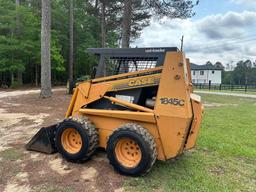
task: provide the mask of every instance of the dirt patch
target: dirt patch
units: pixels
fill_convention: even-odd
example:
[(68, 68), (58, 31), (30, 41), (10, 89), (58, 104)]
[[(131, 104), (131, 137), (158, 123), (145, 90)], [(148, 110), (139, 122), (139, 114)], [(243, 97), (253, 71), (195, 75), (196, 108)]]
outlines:
[(81, 174), (81, 179), (85, 181), (91, 181), (95, 180), (98, 173), (96, 169), (92, 167), (88, 168), (84, 168), (84, 169)]
[(22, 182), (28, 182), (28, 173), (26, 172), (21, 172), (16, 175), (16, 179), (21, 181)]
[(14, 182), (10, 182), (6, 185), (6, 189), (5, 187), (4, 192), (15, 192), (13, 191), (18, 192), (28, 192), (32, 191), (30, 187), (26, 185), (20, 185)]
[(126, 190), (124, 188), (121, 188), (114, 190), (114, 192), (124, 192)]
[(51, 125), (56, 123), (62, 121), (65, 115), (71, 96), (66, 94), (64, 89), (55, 91), (52, 98), (44, 99), (39, 99), (39, 92), (24, 92), (27, 94), (22, 94), (18, 91), (18, 97), (15, 92), (10, 92), (12, 96), (7, 96), (3, 97), (1, 91), (0, 106), (0, 163), (5, 166), (0, 166), (0, 191), (12, 192), (42, 191), (70, 191), (74, 192), (87, 191), (122, 191), (122, 185), (124, 177), (115, 172), (109, 163), (104, 152), (98, 152), (93, 156), (91, 160), (81, 164), (72, 163), (65, 160), (58, 154), (49, 155), (40, 153), (25, 151), (24, 146), (30, 139), (41, 127)]
[(8, 144), (14, 142), (12, 141), (17, 141), (26, 134), (26, 135), (30, 136), (35, 133), (34, 132), (30, 132), (31, 128), (39, 126), (44, 122), (44, 118), (45, 118), (50, 115), (43, 113), (41, 113), (37, 115), (31, 115), (24, 113), (10, 113), (5, 110), (6, 109), (1, 109), (0, 112), (0, 128), (1, 126), (0, 132), (1, 136), (0, 145), (0, 151), (2, 151), (8, 148)]
[[(8, 97), (14, 97), (27, 95), (32, 94), (39, 94), (40, 92), (40, 90), (38, 89), (29, 89), (27, 90), (21, 90), (5, 91), (0, 91), (0, 99)], [(65, 90), (65, 88), (56, 88), (52, 91), (61, 91)]]
[(62, 159), (60, 158), (59, 158), (49, 161), (49, 164), (52, 170), (56, 171), (58, 174), (63, 175), (67, 174), (71, 172), (70, 168), (66, 167), (68, 166), (64, 164), (62, 164)]

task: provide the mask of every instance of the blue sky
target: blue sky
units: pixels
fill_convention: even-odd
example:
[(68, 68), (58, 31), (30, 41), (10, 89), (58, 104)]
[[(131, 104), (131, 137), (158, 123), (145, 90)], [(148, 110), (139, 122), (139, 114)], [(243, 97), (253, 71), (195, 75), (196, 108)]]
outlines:
[(231, 1), (227, 0), (201, 0), (198, 6), (194, 9), (196, 13), (196, 16), (193, 18), (191, 19), (195, 20), (209, 15), (216, 14), (225, 13), (228, 11), (240, 12), (244, 11), (245, 7), (240, 5), (242, 4), (235, 3)]
[(160, 21), (152, 18), (150, 26), (145, 28), (139, 38), (134, 41), (133, 46), (144, 47), (175, 46), (180, 47), (180, 40), (182, 35), (185, 35), (184, 48), (186, 54), (194, 63), (203, 64), (209, 61), (215, 62), (220, 61), (225, 65), (229, 63), (234, 64), (240, 60), (250, 59), (256, 62), (256, 0), (200, 0), (199, 5), (193, 10), (197, 13), (195, 17), (185, 20), (164, 18)]

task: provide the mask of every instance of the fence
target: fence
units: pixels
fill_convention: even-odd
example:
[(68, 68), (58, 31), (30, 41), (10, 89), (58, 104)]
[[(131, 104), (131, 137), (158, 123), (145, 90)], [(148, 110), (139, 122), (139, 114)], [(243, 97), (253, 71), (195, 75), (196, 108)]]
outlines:
[(193, 84), (194, 88), (197, 89), (205, 89), (210, 90), (227, 91), (233, 91), (250, 92), (256, 92), (256, 84), (250, 85), (241, 85), (225, 84), (214, 84), (208, 83), (210, 84)]

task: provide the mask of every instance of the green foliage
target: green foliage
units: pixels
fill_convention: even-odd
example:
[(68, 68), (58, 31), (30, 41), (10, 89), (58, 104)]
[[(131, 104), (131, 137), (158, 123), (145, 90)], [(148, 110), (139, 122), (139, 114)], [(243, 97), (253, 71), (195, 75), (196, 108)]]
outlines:
[(239, 61), (236, 65), (235, 69), (232, 71), (226, 71), (224, 72), (223, 83), (226, 84), (235, 84), (239, 85), (252, 84), (256, 84), (256, 67), (253, 63), (252, 61), (248, 60), (244, 61)]
[(194, 16), (195, 14), (193, 11), (193, 7), (198, 5), (199, 4), (199, 0), (145, 0), (145, 4), (152, 10), (153, 14), (159, 16), (157, 17), (162, 17), (166, 16), (170, 18), (176, 18), (185, 19)]
[[(25, 72), (29, 60), (34, 60), (38, 61), (40, 56), (39, 52), (40, 52), (39, 40), (40, 28), (39, 18), (35, 17), (33, 13), (30, 8), (22, 6), (16, 8), (14, 1), (6, 0), (8, 1), (1, 0), (0, 3), (0, 65), (0, 72), (8, 72), (15, 73), (19, 71)], [(12, 86), (16, 86), (15, 82), (11, 82), (15, 84)]]
[[(0, 0), (0, 87), (3, 80), (15, 84), (15, 81), (20, 82), (18, 78), (22, 71), (24, 83), (38, 83), (40, 79), (40, 65), (41, 61), (40, 57), (41, 51), (40, 52), (41, 41), (40, 37), (41, 31), (41, 0), (25, 0), (21, 1), (21, 5), (17, 6), (14, 0)], [(76, 0), (74, 3), (74, 76), (75, 80), (81, 76), (93, 76), (99, 59), (87, 53), (87, 48), (96, 47), (101, 47), (101, 9), (100, 7), (101, 1), (87, 0)], [(56, 0), (51, 2), (51, 31), (51, 57), (53, 82), (60, 82), (65, 83), (67, 77), (69, 54), (69, 1), (65, 0)], [(106, 24), (105, 28), (106, 34), (106, 47), (118, 47), (121, 37), (124, 0), (106, 0)], [(153, 14), (157, 14), (156, 10), (152, 3), (154, 1), (148, 1), (150, 4), (140, 1), (132, 1), (131, 34), (131, 41), (139, 36), (143, 28), (149, 25), (150, 18)], [(183, 1), (182, 7), (184, 11), (192, 9), (193, 5), (188, 3), (189, 1)], [(157, 1), (163, 8), (173, 6), (177, 9), (177, 4), (163, 4), (163, 1)], [(188, 14), (192, 13), (189, 11)]]
[[(24, 83), (32, 83), (39, 82), (40, 76), (40, 48), (41, 14), (41, 4), (40, 0), (30, 1), (26, 0), (17, 8), (14, 1), (10, 0), (0, 0), (0, 69), (1, 77), (8, 81), (12, 81), (13, 86), (16, 86), (16, 80), (18, 71), (22, 71)], [(77, 0), (75, 3), (75, 15), (74, 34), (75, 32), (74, 47), (74, 51), (75, 65), (74, 72), (76, 78), (85, 75), (92, 75), (98, 59), (90, 55), (85, 50), (90, 47), (100, 47), (100, 24), (98, 16), (92, 12), (92, 5), (87, 1)], [(53, 81), (60, 82), (65, 82), (67, 78), (68, 54), (69, 46), (69, 37), (68, 26), (69, 22), (68, 17), (69, 16), (68, 3), (66, 0), (60, 0), (56, 1), (52, 1), (52, 16), (51, 49), (51, 56)], [(118, 34), (111, 29), (107, 34), (107, 45), (110, 47), (117, 47)], [(0, 79), (0, 85), (2, 80)]]
[(20, 82), (19, 82), (15, 80), (14, 80), (11, 85), (10, 87), (13, 89), (17, 88), (21, 86)]
[(56, 72), (63, 72), (65, 71), (64, 60), (63, 56), (61, 54), (61, 46), (57, 38), (57, 34), (52, 32), (53, 36), (52, 34), (51, 40), (51, 65), (52, 69)]
[(133, 11), (132, 20), (131, 30), (131, 34), (132, 40), (134, 40), (139, 37), (143, 29), (149, 25), (150, 19), (152, 15), (148, 10), (148, 8), (147, 4), (146, 4), (141, 1), (134, 1), (133, 4), (133, 8), (132, 6)]
[(81, 82), (90, 80), (92, 78), (88, 75), (84, 75), (86, 76), (82, 76), (78, 78), (77, 79), (78, 82)]

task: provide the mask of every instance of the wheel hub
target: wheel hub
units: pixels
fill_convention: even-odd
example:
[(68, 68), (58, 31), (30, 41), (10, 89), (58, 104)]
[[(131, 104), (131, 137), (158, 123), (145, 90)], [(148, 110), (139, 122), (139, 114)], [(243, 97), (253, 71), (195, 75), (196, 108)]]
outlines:
[(69, 153), (73, 154), (77, 153), (81, 150), (82, 144), (82, 139), (80, 134), (73, 128), (68, 128), (64, 130), (61, 136), (61, 142), (64, 149)]
[(142, 157), (142, 153), (138, 144), (133, 140), (129, 138), (123, 138), (119, 140), (116, 145), (115, 150), (116, 157), (120, 164), (121, 164), (125, 167), (132, 168), (136, 167), (140, 162)]

